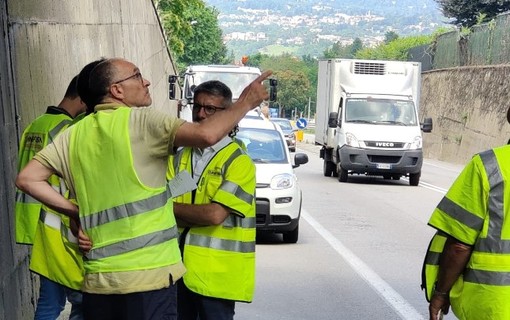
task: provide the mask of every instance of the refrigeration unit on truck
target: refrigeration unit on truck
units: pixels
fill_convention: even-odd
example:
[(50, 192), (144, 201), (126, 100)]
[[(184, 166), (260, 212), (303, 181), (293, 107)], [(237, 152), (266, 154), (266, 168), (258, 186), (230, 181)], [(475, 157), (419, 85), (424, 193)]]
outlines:
[[(226, 84), (232, 91), (234, 102), (238, 99), (244, 88), (257, 78), (261, 73), (260, 68), (234, 65), (192, 65), (187, 67), (183, 75), (182, 98), (179, 103), (179, 117), (188, 121), (192, 121), (193, 92), (195, 87), (206, 81), (213, 80), (218, 80)], [(175, 86), (177, 82), (177, 76), (170, 76), (169, 80), (170, 84), (170, 98), (175, 99)], [(276, 79), (269, 79), (273, 90), (276, 83)]]
[(419, 184), (423, 159), (422, 148), (422, 132), (432, 131), (432, 120), (428, 117), (421, 125), (418, 118), (421, 78), (421, 64), (416, 62), (340, 59), (319, 60), (315, 140), (316, 144), (321, 145), (320, 156), (324, 161), (323, 172), (325, 176), (336, 176), (340, 182), (347, 182), (349, 175), (358, 174), (381, 176), (385, 179), (399, 180), (403, 176), (408, 177), (410, 185), (415, 186)]

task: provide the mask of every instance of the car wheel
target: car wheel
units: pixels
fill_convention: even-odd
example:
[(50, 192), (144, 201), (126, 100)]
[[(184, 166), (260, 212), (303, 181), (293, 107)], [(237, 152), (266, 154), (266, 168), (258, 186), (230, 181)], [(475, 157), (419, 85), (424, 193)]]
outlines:
[(338, 170), (339, 170), (338, 177), (339, 182), (347, 182), (348, 178), (348, 171), (344, 169), (340, 166), (339, 165)]
[(335, 166), (333, 162), (326, 160), (324, 160), (323, 169), (324, 176), (329, 177), (333, 174), (335, 170)]
[(283, 241), (286, 243), (297, 243), (298, 239), (299, 231), (299, 225), (297, 225), (295, 229), (289, 232), (287, 232), (283, 233)]
[(292, 152), (296, 152), (296, 148), (294, 147), (292, 147), (288, 149), (290, 150), (288, 151)]
[(421, 172), (417, 172), (419, 173), (410, 174), (409, 177), (409, 184), (412, 186), (418, 186), (420, 180)]

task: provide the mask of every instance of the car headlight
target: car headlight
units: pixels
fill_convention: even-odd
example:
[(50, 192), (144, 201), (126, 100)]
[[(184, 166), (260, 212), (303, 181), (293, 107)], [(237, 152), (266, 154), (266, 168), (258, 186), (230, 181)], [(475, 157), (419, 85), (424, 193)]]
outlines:
[(358, 139), (351, 133), (346, 133), (346, 145), (357, 148), (360, 148), (360, 145)]
[(291, 174), (280, 174), (275, 176), (274, 176), (271, 181), (270, 187), (274, 190), (287, 189), (293, 187), (294, 181), (293, 183), (293, 178)]
[(413, 141), (409, 144), (409, 148), (410, 150), (421, 149), (422, 147), (422, 137), (420, 136), (416, 136)]

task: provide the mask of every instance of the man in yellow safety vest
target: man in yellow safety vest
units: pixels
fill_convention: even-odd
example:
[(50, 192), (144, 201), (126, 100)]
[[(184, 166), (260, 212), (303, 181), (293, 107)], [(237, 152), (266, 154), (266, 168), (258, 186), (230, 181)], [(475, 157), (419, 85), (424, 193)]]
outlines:
[[(167, 179), (172, 180), (180, 171), (189, 171), (197, 185), (196, 189), (174, 199), (174, 213), (181, 228), (180, 242), (183, 259), (187, 272), (178, 284), (178, 319), (183, 320), (210, 319), (230, 320), (234, 317), (236, 301), (251, 302), (253, 296), (255, 281), (255, 184), (255, 165), (234, 138), (236, 128), (230, 134), (211, 147), (203, 148), (186, 147), (179, 150), (176, 155), (170, 157)], [(230, 89), (220, 81), (208, 81), (201, 84), (194, 89), (193, 121), (199, 123), (215, 114), (221, 114), (232, 106), (232, 94)]]

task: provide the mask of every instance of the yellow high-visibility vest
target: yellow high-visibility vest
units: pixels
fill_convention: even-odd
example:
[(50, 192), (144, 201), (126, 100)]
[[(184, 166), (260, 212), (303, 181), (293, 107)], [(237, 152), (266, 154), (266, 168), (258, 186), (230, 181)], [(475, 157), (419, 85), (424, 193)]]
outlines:
[[(36, 119), (25, 129), (21, 138), (18, 157), (18, 172), (26, 166), (36, 153), (52, 142), (57, 135), (71, 124), (73, 119), (62, 109), (55, 107), (49, 107), (46, 113), (40, 116)], [(18, 189), (16, 191), (15, 216), (15, 234), (16, 242), (22, 244), (33, 244), (36, 230), (41, 208), (41, 203)], [(50, 182), (54, 188), (65, 195), (65, 190), (60, 191), (60, 187), (65, 188), (56, 176), (51, 176)]]
[[(197, 189), (173, 199), (176, 203), (205, 204), (216, 202), (230, 209), (233, 213), (220, 225), (195, 227), (185, 230), (180, 241), (184, 241), (183, 260), (188, 272), (182, 277), (188, 289), (201, 295), (218, 298), (248, 302), (252, 301), (255, 287), (255, 238), (256, 234), (255, 201), (255, 167), (251, 159), (240, 147), (236, 142), (232, 142), (216, 153), (204, 169), (199, 180)], [(187, 170), (193, 174), (192, 161), (192, 148), (182, 148), (177, 155), (170, 157), (167, 178), (171, 179), (180, 171)]]
[(175, 264), (181, 260), (178, 244), (178, 233), (174, 215), (170, 190), (164, 186), (156, 188), (147, 186), (140, 182), (134, 167), (130, 141), (129, 126), (131, 108), (121, 107), (111, 112), (98, 112), (87, 116), (71, 128), (70, 143), (70, 166), (76, 189), (76, 199), (79, 205), (80, 224), (93, 243), (93, 248), (86, 256), (84, 263), (85, 273), (118, 273), (159, 268)]
[(510, 319), (510, 250), (510, 190), (508, 186), (510, 175), (510, 146), (504, 146), (483, 152), (475, 156), (464, 169), (445, 196), (438, 205), (429, 221), (430, 225), (463, 243), (473, 246), (472, 253), (464, 271), (450, 291), (450, 301), (453, 313), (460, 319), (495, 320)]

